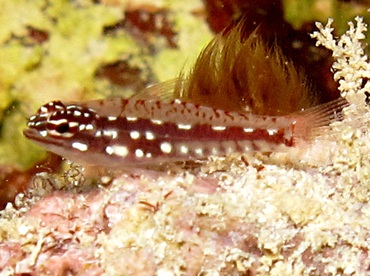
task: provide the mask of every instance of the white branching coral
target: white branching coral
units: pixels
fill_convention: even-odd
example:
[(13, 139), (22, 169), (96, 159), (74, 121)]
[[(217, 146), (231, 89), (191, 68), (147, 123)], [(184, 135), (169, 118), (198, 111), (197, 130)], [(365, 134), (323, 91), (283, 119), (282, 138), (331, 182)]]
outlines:
[(355, 19), (357, 25), (355, 26), (353, 22), (348, 22), (349, 30), (344, 33), (340, 38), (335, 38), (333, 35), (334, 28), (332, 28), (333, 19), (330, 18), (325, 26), (321, 23), (317, 22), (316, 25), (320, 31), (316, 31), (310, 36), (317, 39), (316, 46), (322, 45), (333, 52), (333, 57), (337, 60), (333, 63), (332, 68), (334, 72), (334, 79), (339, 82), (339, 88), (342, 97), (346, 97), (351, 103), (352, 96), (360, 94), (364, 95), (365, 92), (370, 92), (370, 66), (367, 55), (364, 52), (364, 44), (360, 41), (365, 38), (364, 32), (367, 32), (367, 24), (363, 22), (363, 18), (358, 15)]

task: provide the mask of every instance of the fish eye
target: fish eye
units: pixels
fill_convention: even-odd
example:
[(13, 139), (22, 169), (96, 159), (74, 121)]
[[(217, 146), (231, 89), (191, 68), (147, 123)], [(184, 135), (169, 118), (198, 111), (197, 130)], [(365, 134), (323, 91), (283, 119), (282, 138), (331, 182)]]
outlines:
[(68, 138), (73, 136), (76, 132), (77, 131), (77, 127), (73, 127), (70, 122), (65, 121), (57, 124), (55, 121), (49, 121), (47, 125), (47, 130), (48, 132), (51, 136)]
[(65, 122), (67, 123), (63, 123), (56, 127), (55, 131), (56, 131), (61, 134), (65, 134), (65, 133), (69, 132), (70, 129), (69, 124), (70, 123)]
[(56, 111), (48, 118), (46, 127), (48, 132), (51, 136), (68, 138), (73, 136), (78, 130), (79, 123), (73, 120), (71, 119), (73, 119), (68, 112), (62, 111)]

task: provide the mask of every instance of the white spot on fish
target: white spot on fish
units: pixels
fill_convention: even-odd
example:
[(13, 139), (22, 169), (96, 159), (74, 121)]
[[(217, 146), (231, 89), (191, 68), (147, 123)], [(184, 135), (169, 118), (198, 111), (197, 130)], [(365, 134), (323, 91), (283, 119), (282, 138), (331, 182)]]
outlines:
[[(41, 106), (40, 109), (40, 113), (47, 113), (48, 112), (48, 108), (44, 106)], [(48, 106), (53, 106), (52, 103), (49, 103)]]
[(47, 113), (43, 113), (45, 114), (40, 114), (39, 117), (42, 118), (48, 117), (51, 115)]
[(49, 121), (51, 122), (55, 125), (60, 125), (66, 123), (68, 123), (68, 120), (63, 118), (61, 119), (57, 120), (53, 120)]
[(171, 153), (172, 149), (172, 145), (168, 142), (163, 142), (162, 144), (161, 142), (160, 148), (163, 153)]
[(108, 121), (113, 121), (117, 120), (117, 117), (115, 116), (108, 116)]
[(44, 130), (40, 131), (39, 130), (40, 135), (44, 137), (46, 137), (48, 135), (48, 131)]
[(145, 155), (144, 154), (143, 150), (140, 149), (136, 149), (135, 151), (135, 155), (137, 158), (141, 158)]
[(130, 134), (131, 139), (134, 139), (135, 140), (140, 138), (140, 133), (137, 131), (131, 131)]
[(83, 143), (78, 142), (74, 142), (73, 144), (72, 142), (72, 147), (81, 151), (87, 151), (88, 147), (88, 145)]
[(196, 148), (194, 151), (197, 155), (202, 156), (203, 154), (203, 149), (201, 148)]
[(154, 133), (149, 131), (146, 131), (145, 134), (145, 136), (147, 140), (154, 140), (155, 138)]
[(245, 131), (243, 132), (250, 133), (254, 132), (254, 129), (252, 128), (244, 128), (243, 130)]
[(226, 126), (212, 126), (212, 129), (216, 131), (224, 131), (226, 128)]
[(91, 124), (87, 124), (86, 126), (86, 130), (93, 130), (94, 128), (95, 127)]
[(189, 130), (192, 128), (192, 125), (188, 124), (179, 124), (176, 126), (180, 129)]
[[(75, 109), (80, 109), (80, 106), (76, 105), (70, 105), (66, 106), (67, 111), (68, 110)], [(53, 102), (52, 102), (48, 105), (53, 106)]]
[(73, 113), (73, 115), (78, 117), (82, 115), (82, 112), (78, 110), (74, 110)]
[(79, 123), (77, 122), (69, 122), (69, 126), (71, 127), (75, 127), (79, 126)]
[(179, 148), (179, 150), (181, 154), (188, 154), (189, 150), (189, 148), (187, 146), (183, 145), (182, 144)]
[(277, 130), (275, 129), (267, 129), (267, 131), (269, 135), (273, 135), (277, 134)]
[(138, 120), (138, 118), (136, 117), (126, 117), (126, 120), (132, 122), (134, 122)]
[(103, 135), (106, 136), (113, 138), (111, 139), (116, 139), (118, 136), (118, 134), (116, 130), (103, 130)]
[(114, 152), (113, 148), (111, 146), (107, 146), (105, 149), (106, 153), (110, 155), (112, 155)]
[(159, 125), (163, 124), (163, 121), (155, 119), (151, 119), (153, 120), (149, 120), (154, 124)]
[(123, 157), (127, 156), (128, 152), (128, 150), (126, 146), (122, 146), (114, 145), (113, 147), (112, 145), (113, 153), (119, 156)]

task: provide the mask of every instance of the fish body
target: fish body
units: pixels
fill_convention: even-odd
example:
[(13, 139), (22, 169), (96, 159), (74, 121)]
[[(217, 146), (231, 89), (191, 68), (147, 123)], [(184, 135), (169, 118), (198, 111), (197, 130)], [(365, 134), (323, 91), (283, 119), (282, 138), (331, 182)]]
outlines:
[(345, 100), (340, 100), (318, 107), (286, 116), (268, 116), (226, 111), (192, 103), (175, 100), (168, 102), (157, 100), (110, 98), (112, 99), (90, 101), (78, 103), (65, 104), (59, 101), (51, 102), (41, 107), (36, 114), (29, 119), (28, 128), (24, 132), (25, 136), (50, 151), (77, 162), (108, 167), (116, 167), (133, 164), (148, 164), (158, 162), (167, 162), (185, 160), (197, 160), (212, 156), (223, 156), (236, 152), (242, 153), (255, 151), (268, 152), (280, 151), (295, 146), (301, 141), (309, 142), (312, 130), (326, 124), (333, 119), (334, 114), (345, 105)]

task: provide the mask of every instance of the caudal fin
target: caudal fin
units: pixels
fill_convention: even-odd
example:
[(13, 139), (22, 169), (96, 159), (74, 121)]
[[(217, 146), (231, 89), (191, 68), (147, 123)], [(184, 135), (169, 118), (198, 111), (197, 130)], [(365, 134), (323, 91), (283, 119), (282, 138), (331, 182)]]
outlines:
[(295, 139), (300, 140), (309, 141), (321, 135), (322, 128), (330, 125), (330, 123), (343, 119), (343, 108), (349, 106), (349, 103), (342, 97), (327, 103), (319, 105), (315, 107), (296, 113), (292, 114), (293, 117), (297, 117), (294, 132)]

